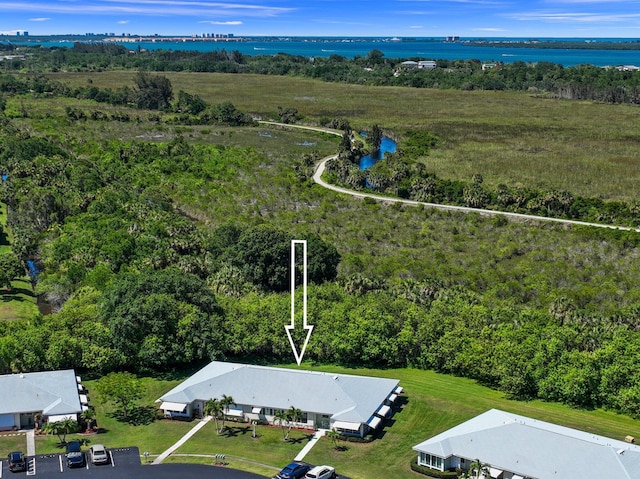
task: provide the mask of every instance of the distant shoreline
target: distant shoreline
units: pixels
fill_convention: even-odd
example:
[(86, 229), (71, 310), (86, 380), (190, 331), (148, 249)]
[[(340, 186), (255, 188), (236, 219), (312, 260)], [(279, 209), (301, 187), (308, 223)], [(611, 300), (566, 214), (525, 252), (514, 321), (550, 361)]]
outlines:
[(637, 69), (636, 65), (640, 65), (640, 41), (632, 39), (603, 38), (599, 39), (555, 38), (525, 39), (444, 37), (440, 38), (352, 37), (264, 37), (236, 37), (229, 34), (215, 34), (204, 33), (188, 37), (162, 36), (112, 35), (0, 36), (0, 47), (4, 45), (3, 51), (17, 47), (72, 48), (74, 43), (98, 43), (122, 45), (131, 51), (164, 50), (206, 52), (228, 50), (251, 56), (286, 54), (309, 58), (333, 56), (351, 58), (363, 57), (375, 50), (382, 52), (385, 59), (422, 60), (476, 60), (484, 64), (523, 62), (528, 64), (547, 62), (558, 64), (566, 67), (585, 64), (603, 67), (629, 66)]
[(362, 42), (401, 43), (455, 43), (467, 46), (476, 46), (500, 48), (568, 49), (579, 50), (640, 50), (640, 39), (636, 38), (515, 38), (485, 37), (464, 38), (456, 37), (454, 41), (449, 37), (380, 37), (292, 36), (247, 36), (237, 37), (232, 34), (202, 34), (180, 35), (97, 34), (93, 35), (56, 34), (52, 35), (0, 35), (0, 43), (32, 43), (36, 44), (46, 42), (114, 42), (118, 43), (173, 42), (210, 42), (214, 43), (237, 42), (269, 42), (278, 43), (297, 42), (320, 43), (358, 43)]
[(603, 40), (599, 41), (593, 40), (579, 40), (574, 40), (475, 40), (465, 41), (466, 45), (475, 46), (492, 47), (501, 48), (505, 47), (514, 48), (558, 49), (593, 50), (640, 50), (640, 40), (618, 41)]

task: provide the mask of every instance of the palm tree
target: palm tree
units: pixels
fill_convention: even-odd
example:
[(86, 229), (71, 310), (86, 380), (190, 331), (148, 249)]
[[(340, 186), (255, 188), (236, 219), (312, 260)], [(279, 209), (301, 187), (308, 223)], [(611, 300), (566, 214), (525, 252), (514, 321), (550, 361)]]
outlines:
[(280, 427), (281, 427), (283, 436), (283, 440), (287, 441), (287, 437), (285, 434), (284, 430), (284, 426), (283, 424), (288, 421), (289, 416), (287, 412), (283, 410), (279, 410), (275, 413), (274, 418), (274, 423), (279, 423)]
[(336, 428), (333, 428), (324, 435), (330, 439), (331, 439), (334, 445), (334, 449), (338, 450), (338, 441), (341, 435), (340, 434), (337, 430)]
[(235, 405), (236, 404), (232, 396), (227, 396), (226, 394), (222, 394), (222, 398), (219, 402), (223, 409), (223, 413), (222, 430), (224, 430), (225, 426), (226, 415), (228, 414), (229, 409), (231, 405)]
[(59, 439), (61, 444), (66, 444), (66, 435), (78, 431), (78, 422), (70, 417), (68, 417), (62, 421), (50, 422), (44, 425), (43, 430), (47, 433), (53, 434), (57, 435)]
[(301, 410), (296, 408), (292, 405), (289, 410), (286, 413), (287, 418), (289, 423), (288, 430), (286, 435), (285, 440), (288, 440), (289, 436), (289, 435), (294, 424), (298, 421), (302, 414)]
[(221, 434), (222, 430), (218, 425), (218, 420), (223, 410), (221, 403), (215, 398), (211, 398), (205, 402), (204, 407), (204, 411), (205, 415), (212, 416), (214, 420), (217, 433)]
[(477, 459), (469, 465), (469, 471), (474, 475), (471, 477), (475, 477), (477, 479), (490, 477), (489, 466), (488, 464), (484, 463), (479, 459)]
[(91, 430), (95, 416), (95, 412), (93, 408), (88, 408), (81, 413), (81, 418), (85, 426), (86, 431), (87, 430)]

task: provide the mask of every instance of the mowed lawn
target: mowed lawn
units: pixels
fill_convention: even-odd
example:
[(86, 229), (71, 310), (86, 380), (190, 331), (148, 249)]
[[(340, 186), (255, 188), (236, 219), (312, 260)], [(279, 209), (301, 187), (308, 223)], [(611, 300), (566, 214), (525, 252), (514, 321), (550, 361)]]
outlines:
[[(8, 289), (0, 287), (0, 320), (6, 320), (27, 319), (38, 313), (36, 298), (33, 292), (29, 278), (26, 276), (12, 282), (12, 288)], [(0, 254), (6, 253), (11, 251), (11, 237), (6, 225), (7, 219), (7, 207), (4, 203), (0, 203)]]
[[(242, 110), (264, 118), (275, 117), (278, 107), (298, 109), (304, 122), (317, 123), (323, 118), (347, 118), (355, 128), (366, 128), (376, 124), (401, 136), (408, 129), (429, 131), (440, 138), (439, 144), (424, 161), (428, 169), (441, 177), (469, 181), (475, 173), (482, 174), (485, 183), (494, 187), (500, 184), (566, 190), (581, 196), (633, 200), (640, 176), (640, 147), (636, 125), (640, 117), (640, 109), (631, 105), (612, 105), (583, 101), (558, 100), (521, 92), (465, 91), (422, 89), (399, 87), (377, 87), (330, 83), (304, 78), (234, 74), (180, 73), (162, 72), (172, 83), (175, 92), (181, 90), (202, 96), (210, 105), (229, 100)], [(90, 78), (93, 86), (115, 88), (126, 85), (133, 86), (134, 71), (92, 73), (57, 73), (48, 75), (72, 86), (85, 86)]]
[[(304, 365), (305, 369), (399, 379), (404, 389), (402, 403), (392, 419), (385, 427), (381, 438), (368, 444), (346, 443), (346, 451), (335, 451), (331, 440), (324, 438), (317, 443), (304, 460), (314, 464), (327, 464), (335, 466), (338, 472), (355, 479), (381, 477), (416, 478), (409, 468), (409, 463), (413, 456), (412, 446), (426, 439), (491, 408), (496, 408), (622, 440), (627, 434), (640, 438), (640, 421), (602, 410), (589, 411), (577, 410), (562, 405), (538, 401), (522, 402), (507, 400), (501, 393), (479, 385), (473, 381), (415, 369), (378, 370)], [(197, 433), (171, 456), (168, 461), (213, 464), (215, 454), (224, 454), (229, 467), (251, 471), (268, 477), (295, 457), (310, 438), (310, 431), (292, 430), (290, 442), (284, 442), (281, 429), (276, 426), (257, 426), (258, 438), (252, 438), (252, 425), (230, 422), (225, 432), (219, 436), (212, 421)], [(91, 436), (74, 435), (69, 438), (85, 438), (91, 443), (104, 443), (107, 447), (126, 446), (138, 446), (141, 452), (149, 452), (152, 459), (173, 444), (198, 422), (157, 420), (145, 425), (126, 424), (113, 417), (114, 406), (103, 404), (100, 398), (93, 394), (94, 381), (88, 381), (90, 402), (96, 406), (98, 424), (106, 432)], [(143, 378), (147, 393), (140, 403), (147, 411), (157, 408), (155, 400), (178, 383), (180, 379), (163, 380)], [(37, 453), (60, 451), (57, 437), (37, 437)], [(11, 449), (20, 446), (0, 436), (0, 453), (4, 455)]]

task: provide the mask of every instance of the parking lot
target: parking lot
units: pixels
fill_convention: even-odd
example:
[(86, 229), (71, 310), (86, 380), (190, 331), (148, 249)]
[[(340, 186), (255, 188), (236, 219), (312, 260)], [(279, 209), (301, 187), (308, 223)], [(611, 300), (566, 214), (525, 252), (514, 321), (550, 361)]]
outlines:
[(128, 447), (108, 449), (109, 463), (101, 465), (92, 465), (89, 459), (89, 454), (85, 452), (86, 463), (85, 467), (71, 469), (67, 467), (64, 453), (40, 455), (27, 457), (27, 472), (13, 473), (9, 471), (7, 459), (2, 459), (2, 466), (0, 470), (0, 478), (16, 477), (20, 475), (33, 476), (43, 479), (57, 477), (63, 477), (61, 473), (68, 477), (76, 477), (109, 478), (113, 477), (128, 478), (140, 477), (141, 464), (139, 451), (137, 447)]

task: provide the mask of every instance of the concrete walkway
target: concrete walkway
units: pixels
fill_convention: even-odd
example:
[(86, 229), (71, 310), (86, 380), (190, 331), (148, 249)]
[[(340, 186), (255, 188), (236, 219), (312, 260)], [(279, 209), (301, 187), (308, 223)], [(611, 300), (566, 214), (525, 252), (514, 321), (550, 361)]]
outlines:
[[(360, 192), (332, 185), (322, 180), (322, 175), (325, 169), (327, 161), (336, 158), (338, 155), (331, 155), (321, 160), (318, 164), (313, 178), (316, 183), (323, 187), (333, 191), (350, 195), (355, 197), (370, 198), (384, 202), (399, 203), (414, 206), (424, 206), (440, 210), (449, 211), (458, 211), (466, 213), (477, 213), (487, 216), (502, 216), (514, 219), (522, 219), (543, 222), (552, 222), (564, 224), (612, 229), (624, 231), (631, 231), (640, 232), (640, 228), (622, 226), (587, 222), (558, 218), (540, 216), (476, 208), (415, 201), (396, 197), (391, 197), (365, 192)], [(342, 136), (345, 132), (338, 130), (301, 125), (285, 124), (277, 122), (260, 121), (261, 124), (269, 124), (287, 128), (302, 129)]]
[(29, 429), (31, 430), (27, 430), (26, 434), (27, 450), (27, 456), (31, 456), (29, 457), (35, 456), (36, 452), (35, 443), (35, 433), (34, 429)]
[(294, 459), (296, 461), (302, 461), (307, 454), (321, 437), (324, 436), (327, 431), (324, 429), (320, 429), (314, 433), (313, 437), (304, 447), (300, 452)]
[(210, 416), (206, 416), (194, 427), (172, 446), (166, 450), (155, 459), (151, 464), (160, 464), (170, 455), (181, 446), (197, 432), (208, 422), (213, 418)]

